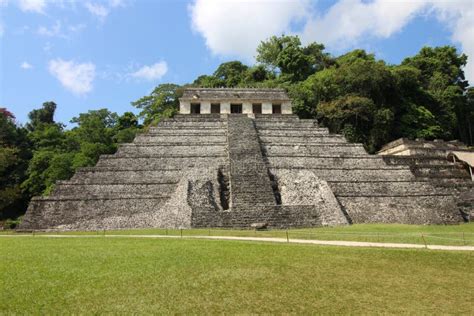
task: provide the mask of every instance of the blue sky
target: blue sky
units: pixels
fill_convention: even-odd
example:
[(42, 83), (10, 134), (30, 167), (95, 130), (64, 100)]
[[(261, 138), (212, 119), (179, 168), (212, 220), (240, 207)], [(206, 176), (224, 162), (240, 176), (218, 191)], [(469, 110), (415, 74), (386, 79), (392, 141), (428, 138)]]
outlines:
[[(41, 106), (44, 101), (54, 100), (58, 105), (56, 120), (66, 123), (75, 115), (88, 110), (106, 107), (118, 113), (135, 110), (129, 103), (150, 92), (158, 84), (168, 82), (181, 84), (193, 81), (199, 75), (212, 73), (221, 62), (237, 59), (249, 64), (254, 63), (255, 48), (261, 40), (275, 34), (298, 34), (305, 43), (315, 41), (324, 43), (332, 54), (338, 55), (355, 48), (364, 48), (390, 63), (398, 63), (405, 57), (415, 54), (424, 45), (454, 45), (467, 54), (474, 54), (474, 1), (466, 0), (436, 1), (384, 1), (340, 0), (336, 1), (282, 0), (106, 0), (102, 1), (50, 0), (0, 0), (0, 107), (5, 107), (14, 113), (20, 123), (26, 123), (28, 111)], [(474, 83), (474, 62), (466, 67), (467, 78)]]

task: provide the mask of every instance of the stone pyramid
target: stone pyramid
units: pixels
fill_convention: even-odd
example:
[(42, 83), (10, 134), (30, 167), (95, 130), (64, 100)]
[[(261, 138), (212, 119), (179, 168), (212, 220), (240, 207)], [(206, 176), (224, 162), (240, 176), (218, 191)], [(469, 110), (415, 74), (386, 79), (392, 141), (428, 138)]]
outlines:
[(361, 144), (348, 143), (343, 136), (329, 133), (328, 129), (319, 127), (315, 120), (305, 120), (291, 114), (181, 114), (161, 122), (135, 138), (134, 143), (121, 145), (115, 155), (102, 155), (95, 167), (79, 169), (70, 180), (58, 182), (50, 197), (33, 197), (20, 229), (85, 230), (160, 227), (174, 228), (223, 227), (248, 228), (258, 223), (277, 228), (368, 223), (446, 224), (463, 222), (463, 214), (458, 207), (459, 195), (473, 187), (469, 174), (458, 165), (438, 157), (404, 157), (368, 155)]

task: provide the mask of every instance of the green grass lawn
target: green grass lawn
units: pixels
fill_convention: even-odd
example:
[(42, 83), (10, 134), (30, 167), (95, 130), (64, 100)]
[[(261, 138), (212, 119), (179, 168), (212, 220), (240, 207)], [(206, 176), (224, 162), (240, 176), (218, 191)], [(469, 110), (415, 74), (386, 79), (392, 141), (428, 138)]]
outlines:
[(378, 314), (382, 313), (469, 314), (474, 310), (474, 254), (470, 252), (449, 252), (420, 249), (415, 250), (354, 248), (230, 241), (175, 239), (95, 238), (73, 238), (63, 239), (28, 237), (16, 238), (2, 237), (0, 241), (0, 314), (21, 314), (168, 313), (202, 314), (213, 313), (287, 313), (295, 314), (324, 313)]
[[(451, 225), (411, 225), (389, 224), (359, 224), (347, 226), (329, 227), (324, 227), (305, 229), (292, 229), (288, 230), (289, 238), (298, 239), (337, 240), (357, 241), (403, 243), (427, 244), (448, 245), (465, 245), (474, 246), (474, 222), (469, 224)], [(265, 231), (243, 230), (215, 229), (186, 229), (182, 231), (183, 236), (196, 235), (246, 236), (269, 237), (277, 237), (286, 238), (287, 230), (271, 230)], [(149, 229), (132, 229), (128, 230), (120, 230), (106, 231), (105, 234), (140, 234), (181, 235), (181, 230)], [(64, 232), (60, 234), (103, 234), (105, 231), (91, 231), (89, 232)]]

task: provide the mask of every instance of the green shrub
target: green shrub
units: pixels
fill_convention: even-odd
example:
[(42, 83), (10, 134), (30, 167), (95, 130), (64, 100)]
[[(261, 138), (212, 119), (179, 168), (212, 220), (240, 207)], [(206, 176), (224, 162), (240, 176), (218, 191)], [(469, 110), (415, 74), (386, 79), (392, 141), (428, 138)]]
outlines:
[(6, 229), (15, 229), (20, 225), (22, 218), (23, 217), (19, 217), (16, 219), (7, 219), (3, 224), (3, 228)]

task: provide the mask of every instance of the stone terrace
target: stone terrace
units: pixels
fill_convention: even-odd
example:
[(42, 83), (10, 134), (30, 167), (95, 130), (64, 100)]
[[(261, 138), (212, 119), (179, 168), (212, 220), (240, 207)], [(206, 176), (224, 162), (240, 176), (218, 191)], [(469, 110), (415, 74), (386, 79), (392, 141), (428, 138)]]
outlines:
[(116, 154), (102, 156), (95, 167), (80, 169), (70, 180), (58, 182), (51, 196), (33, 198), (20, 229), (101, 229), (155, 227), (248, 227), (255, 223), (264, 223), (272, 227), (305, 227), (354, 223), (410, 223), (414, 224), (457, 223), (464, 220), (457, 205), (460, 195), (473, 187), (467, 172), (461, 167), (444, 159), (429, 157), (418, 158), (368, 155), (361, 144), (349, 144), (343, 136), (330, 134), (326, 128), (319, 127), (316, 121), (299, 119), (293, 115), (274, 115), (203, 114), (199, 115), (178, 115), (174, 118), (164, 120), (147, 132), (137, 136), (133, 143), (121, 145)]

